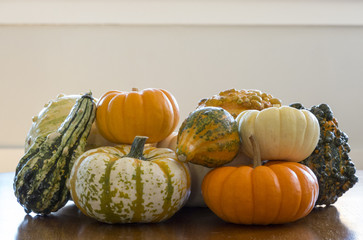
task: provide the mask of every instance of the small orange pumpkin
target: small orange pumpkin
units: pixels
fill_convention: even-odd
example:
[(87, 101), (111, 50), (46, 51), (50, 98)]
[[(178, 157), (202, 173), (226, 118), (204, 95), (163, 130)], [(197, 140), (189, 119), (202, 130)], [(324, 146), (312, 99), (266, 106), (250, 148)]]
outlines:
[(180, 116), (177, 102), (173, 95), (167, 91), (163, 89), (148, 88), (141, 91), (134, 89), (130, 92), (116, 91), (110, 91), (104, 94), (97, 103), (96, 123), (99, 130), (103, 137), (112, 142), (120, 144), (131, 144), (136, 135), (148, 136), (147, 143), (155, 143), (164, 139), (172, 133), (179, 121)]
[(255, 167), (246, 166), (234, 167), (223, 167), (217, 168), (209, 172), (205, 177), (202, 184), (202, 195), (207, 206), (218, 216), (225, 221), (240, 224), (259, 224), (263, 225), (272, 224), (278, 224), (292, 222), (304, 217), (310, 213), (314, 206), (318, 196), (319, 187), (317, 179), (313, 172), (306, 166), (295, 162), (277, 161), (271, 161), (262, 166), (258, 163), (260, 160), (260, 153), (254, 155)]

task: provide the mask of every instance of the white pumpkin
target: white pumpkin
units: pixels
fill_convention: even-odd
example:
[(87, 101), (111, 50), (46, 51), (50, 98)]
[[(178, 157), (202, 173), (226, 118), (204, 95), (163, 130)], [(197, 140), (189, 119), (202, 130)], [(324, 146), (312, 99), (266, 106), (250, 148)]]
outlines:
[(263, 109), (262, 111), (252, 110), (247, 110), (239, 114), (236, 119), (241, 140), (241, 147), (244, 154), (251, 158), (253, 157), (253, 149), (249, 138), (252, 134), (260, 145), (261, 160), (283, 160), (297, 162), (301, 161), (308, 157), (314, 150), (318, 142), (320, 134), (320, 129), (318, 120), (312, 113), (307, 110), (300, 110), (286, 106), (278, 107), (274, 107)]

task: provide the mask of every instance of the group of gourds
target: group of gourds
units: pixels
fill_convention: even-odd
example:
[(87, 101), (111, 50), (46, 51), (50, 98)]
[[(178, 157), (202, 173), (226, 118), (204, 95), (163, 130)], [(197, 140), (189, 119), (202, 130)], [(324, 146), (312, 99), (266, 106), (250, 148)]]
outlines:
[[(339, 197), (358, 181), (351, 170), (344, 183), (347, 189), (334, 192), (318, 191), (331, 182), (330, 178), (323, 178), (322, 167), (310, 167), (296, 162), (308, 160), (321, 152), (318, 146), (324, 142), (326, 118), (320, 118), (302, 107), (282, 106), (280, 100), (258, 90), (227, 90), (208, 99), (201, 100), (196, 110), (191, 112), (176, 132), (180, 116), (177, 101), (167, 90), (150, 88), (140, 91), (134, 88), (131, 92), (109, 91), (96, 101), (90, 94), (61, 96), (50, 102), (34, 119), (26, 140), (25, 154), (20, 160), (15, 172), (14, 189), (16, 197), (27, 213), (33, 212), (45, 215), (60, 209), (71, 199), (85, 215), (106, 223), (158, 222), (168, 219), (184, 206), (202, 206), (206, 204), (214, 213), (225, 221), (243, 224), (275, 224), (292, 222), (309, 214), (317, 203), (328, 205), (335, 201), (319, 203), (319, 199), (329, 196)], [(335, 125), (336, 136), (344, 138), (336, 148), (347, 153), (347, 137)], [(346, 153), (343, 158), (336, 159), (344, 169), (354, 167)]]

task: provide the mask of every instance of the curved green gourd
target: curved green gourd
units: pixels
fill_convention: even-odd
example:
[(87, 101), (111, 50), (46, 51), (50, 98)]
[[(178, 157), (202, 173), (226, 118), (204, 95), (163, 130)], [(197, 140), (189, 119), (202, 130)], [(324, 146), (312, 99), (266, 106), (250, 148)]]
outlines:
[(65, 205), (69, 199), (70, 195), (66, 182), (70, 174), (75, 159), (84, 152), (90, 130), (95, 117), (96, 107), (91, 93), (87, 93), (77, 100), (71, 111), (58, 130), (52, 132), (45, 137), (43, 136), (38, 137), (20, 160), (16, 168), (13, 187), (15, 195), (18, 201), (23, 207), (27, 214), (31, 212), (45, 215), (56, 211)]

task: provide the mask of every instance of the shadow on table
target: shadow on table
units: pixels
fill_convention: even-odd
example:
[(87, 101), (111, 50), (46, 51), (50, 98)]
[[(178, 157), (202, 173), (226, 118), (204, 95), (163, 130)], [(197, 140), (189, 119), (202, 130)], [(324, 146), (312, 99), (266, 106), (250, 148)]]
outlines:
[(253, 226), (239, 225), (227, 223), (221, 220), (216, 216), (207, 208), (190, 208), (186, 207), (182, 209), (170, 219), (161, 223), (139, 224), (107, 224), (99, 222), (83, 215), (74, 204), (69, 204), (57, 212), (48, 216), (33, 216), (27, 215), (19, 226), (18, 231), (17, 239), (96, 239), (158, 239), (162, 240), (181, 239), (224, 239), (228, 238), (233, 239), (277, 239), (281, 240), (288, 239), (293, 239), (297, 240), (302, 239), (353, 239), (352, 233), (342, 224), (339, 218), (339, 213), (335, 207), (321, 208), (316, 209), (302, 220), (293, 223), (280, 225), (260, 226)]

